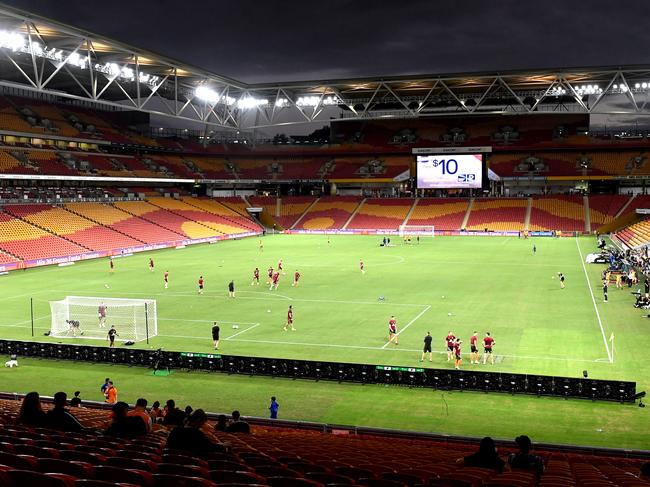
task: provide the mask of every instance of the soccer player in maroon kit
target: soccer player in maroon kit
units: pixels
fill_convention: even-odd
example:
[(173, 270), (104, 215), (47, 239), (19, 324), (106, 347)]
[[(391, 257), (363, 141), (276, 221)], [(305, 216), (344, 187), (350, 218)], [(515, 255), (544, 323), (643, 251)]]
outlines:
[(106, 326), (105, 322), (106, 320), (106, 309), (107, 309), (103, 302), (102, 302), (98, 308), (99, 326), (101, 328)]
[(273, 273), (271, 284), (269, 290), (273, 290), (274, 286), (276, 291), (279, 285), (279, 280), (280, 274), (277, 270), (275, 273)]
[(251, 281), (251, 286), (255, 285), (255, 284), (259, 285), (260, 283), (260, 272), (258, 267), (256, 267), (254, 271), (253, 278), (252, 283)]
[(470, 345), (471, 349), (470, 354), (470, 358), (471, 364), (475, 364), (474, 363), (478, 364), (479, 362), (479, 354), (477, 346), (478, 337), (477, 336), (477, 331), (474, 331), (473, 335), (470, 338)]
[(154, 262), (152, 258), (150, 258), (149, 261), (149, 267), (151, 272), (154, 272)]
[(287, 331), (287, 328), (290, 327), (292, 331), (296, 331), (293, 325), (293, 312), (292, 307), (290, 304), (287, 313), (287, 322), (283, 328), (283, 331)]
[(168, 288), (169, 272), (170, 271), (165, 271), (164, 276), (164, 288), (166, 289)]
[(486, 336), (483, 340), (484, 347), (483, 364), (486, 364), (488, 355), (489, 355), (491, 365), (494, 365), (493, 347), (495, 343), (494, 339), (491, 337), (489, 332), (486, 332)]
[(268, 284), (270, 284), (272, 281), (274, 271), (273, 267), (269, 267), (267, 271), (268, 276), (267, 283)]
[(296, 270), (294, 274), (294, 280), (292, 284), (293, 287), (297, 287), (299, 285), (300, 273)]
[(201, 275), (198, 281), (198, 294), (203, 294), (204, 282), (203, 276)]
[(395, 345), (398, 345), (398, 337), (396, 324), (396, 320), (394, 316), (391, 316), (391, 317), (388, 324), (389, 332), (389, 338), (388, 343), (394, 342)]
[(282, 275), (286, 275), (285, 274), (283, 270), (282, 263), (282, 259), (280, 259), (278, 263), (278, 273), (279, 271)]
[(364, 265), (364, 263), (362, 259), (360, 259), (359, 266), (362, 274), (365, 274)]
[(452, 354), (454, 351), (454, 345), (456, 338), (452, 331), (449, 331), (448, 334), (445, 339), (447, 350), (448, 361), (452, 360), (451, 359)]
[(460, 369), (461, 361), (462, 363), (461, 346), (462, 342), (460, 339), (456, 340), (454, 345), (455, 363), (455, 369)]
[(112, 258), (113, 257), (109, 257), (109, 272), (112, 273), (114, 272), (114, 262)]

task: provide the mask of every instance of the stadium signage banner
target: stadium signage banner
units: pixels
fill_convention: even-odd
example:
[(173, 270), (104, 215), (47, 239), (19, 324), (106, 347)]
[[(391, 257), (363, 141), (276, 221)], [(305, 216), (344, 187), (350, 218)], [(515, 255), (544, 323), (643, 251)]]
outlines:
[(477, 146), (475, 147), (445, 147), (423, 148), (412, 148), (412, 154), (416, 155), (437, 154), (455, 154), (478, 153), (492, 153), (492, 146)]
[(0, 272), (5, 272), (19, 269), (23, 268), (23, 264), (20, 262), (11, 262), (9, 263), (1, 264), (0, 267)]

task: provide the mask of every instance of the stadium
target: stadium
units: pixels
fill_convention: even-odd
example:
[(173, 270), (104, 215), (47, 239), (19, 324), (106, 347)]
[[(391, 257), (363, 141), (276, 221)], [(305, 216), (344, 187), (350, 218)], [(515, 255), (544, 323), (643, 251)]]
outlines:
[[(0, 486), (210, 486), (215, 485), (318, 486), (636, 486), (650, 485), (649, 417), (643, 403), (650, 373), (644, 352), (650, 348), (650, 195), (649, 129), (642, 128), (649, 111), (650, 67), (634, 66), (517, 70), (259, 83), (248, 83), (37, 14), (0, 4), (0, 353), (6, 366), (0, 370)], [(492, 437), (507, 466), (469, 458)], [(625, 129), (601, 124), (616, 116), (629, 120)], [(83, 408), (68, 402), (74, 391), (81, 393)], [(35, 417), (26, 415), (36, 390)], [(528, 455), (527, 436), (534, 442), (534, 455)]]

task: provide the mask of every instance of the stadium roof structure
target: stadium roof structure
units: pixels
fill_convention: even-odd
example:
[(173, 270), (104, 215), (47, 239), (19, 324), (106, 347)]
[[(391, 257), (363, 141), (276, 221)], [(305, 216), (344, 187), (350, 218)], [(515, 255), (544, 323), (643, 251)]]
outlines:
[(282, 83), (248, 84), (96, 34), (5, 5), (0, 4), (0, 88), (6, 93), (32, 92), (55, 97), (75, 103), (93, 103), (124, 110), (136, 110), (233, 130), (244, 130), (304, 123), (328, 123), (332, 120), (354, 120), (472, 115), (536, 114), (548, 113), (624, 115), (650, 115), (650, 66), (548, 69), (328, 80)]

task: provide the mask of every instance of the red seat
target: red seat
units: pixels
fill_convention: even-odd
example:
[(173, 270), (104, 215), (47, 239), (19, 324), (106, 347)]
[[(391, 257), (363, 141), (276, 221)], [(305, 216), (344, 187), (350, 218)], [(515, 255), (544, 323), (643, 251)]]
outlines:
[(209, 468), (209, 464), (204, 460), (194, 457), (183, 455), (163, 455), (162, 462), (166, 463), (182, 465), (192, 465), (201, 467), (207, 469)]
[(298, 478), (304, 476), (298, 472), (283, 467), (269, 466), (259, 466), (254, 468), (255, 473), (267, 478), (272, 477), (287, 477)]
[(149, 460), (137, 459), (122, 457), (107, 457), (106, 460), (106, 465), (129, 469), (141, 470), (150, 472), (155, 473), (157, 472), (157, 464), (154, 462)]
[(115, 450), (111, 449), (87, 445), (78, 445), (74, 447), (76, 451), (99, 454), (107, 457), (111, 456), (115, 456)]
[(385, 479), (369, 478), (365, 478), (363, 479), (359, 479), (357, 483), (360, 485), (368, 487), (405, 487), (407, 484), (398, 481)]
[(37, 458), (59, 458), (59, 452), (52, 448), (38, 447), (40, 446), (32, 445), (19, 444), (14, 446), (14, 450), (16, 454), (32, 455)]
[(153, 476), (154, 480), (154, 487), (212, 487), (216, 485), (212, 482), (203, 478), (191, 477), (184, 477), (180, 475), (166, 474), (156, 474)]
[(210, 476), (213, 481), (220, 485), (224, 483), (254, 484), (266, 485), (266, 481), (264, 478), (254, 473), (241, 471), (220, 471), (210, 470)]
[(145, 452), (140, 452), (128, 450), (117, 450), (115, 454), (116, 457), (130, 458), (134, 459), (147, 460), (155, 462), (161, 462), (161, 455)]
[(374, 474), (370, 470), (353, 467), (335, 467), (334, 470), (337, 474), (352, 478), (356, 481), (362, 478), (373, 478)]
[(129, 483), (145, 487), (149, 487), (153, 485), (153, 478), (151, 473), (142, 470), (128, 469), (123, 469), (118, 467), (108, 466), (98, 466), (94, 468), (96, 477), (108, 481)]
[(42, 458), (38, 460), (38, 467), (41, 472), (46, 473), (61, 473), (70, 475), (80, 479), (90, 479), (94, 477), (93, 465), (85, 462), (72, 461), (59, 459)]
[(29, 485), (41, 487), (75, 487), (74, 478), (68, 475), (56, 473), (44, 473), (22, 470), (10, 470), (7, 473), (12, 483), (17, 486)]
[(209, 470), (228, 471), (247, 471), (249, 470), (248, 466), (233, 461), (221, 460), (208, 460)]
[(305, 474), (309, 472), (315, 473), (319, 472), (323, 473), (327, 471), (327, 469), (320, 465), (309, 463), (288, 463), (286, 468)]
[(405, 484), (411, 487), (415, 485), (424, 483), (423, 478), (419, 476), (411, 474), (403, 473), (388, 472), (380, 475), (381, 478), (384, 479), (397, 481)]
[(271, 477), (267, 478), (267, 484), (271, 487), (323, 487), (323, 484), (316, 482), (312, 480), (301, 478), (285, 477), (281, 477)]
[(88, 463), (92, 465), (104, 465), (106, 462), (106, 456), (94, 453), (80, 451), (74, 450), (64, 450), (60, 452), (60, 459), (66, 460), (84, 462)]
[(209, 478), (209, 472), (207, 468), (205, 468), (193, 465), (185, 465), (170, 463), (160, 463), (158, 466), (158, 472), (164, 474), (169, 474), (190, 477)]
[(352, 478), (337, 474), (332, 474), (324, 472), (309, 472), (305, 474), (306, 478), (326, 485), (333, 484), (354, 484), (355, 482)]
[(6, 452), (0, 452), (0, 464), (15, 468), (16, 469), (33, 471), (37, 470), (37, 458), (29, 455), (19, 455)]
[(74, 487), (116, 487), (114, 486), (121, 487), (138, 487), (134, 484), (125, 483), (119, 482), (121, 483), (109, 482), (100, 480), (84, 479), (79, 479), (74, 482)]

